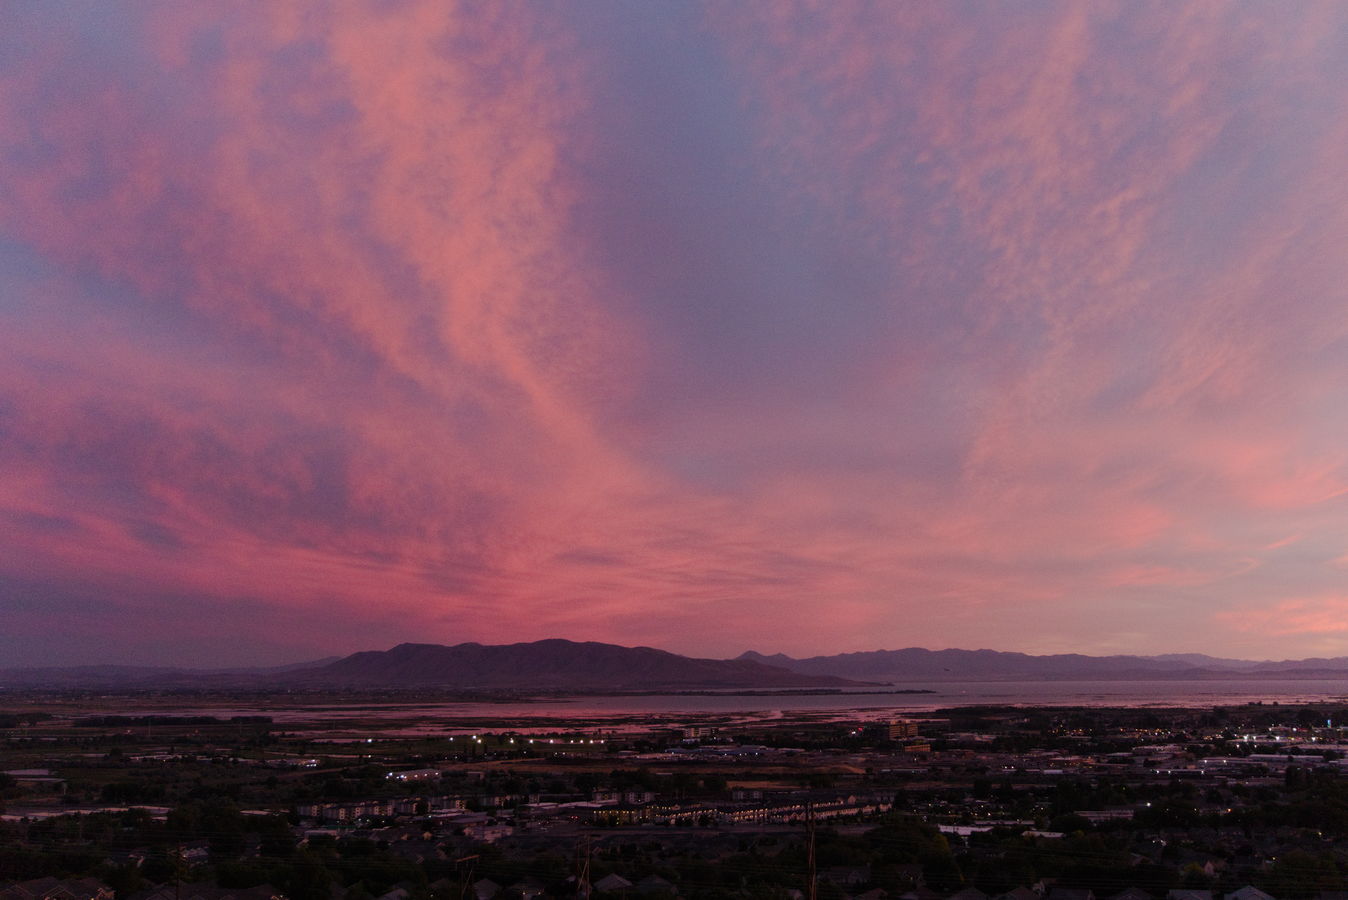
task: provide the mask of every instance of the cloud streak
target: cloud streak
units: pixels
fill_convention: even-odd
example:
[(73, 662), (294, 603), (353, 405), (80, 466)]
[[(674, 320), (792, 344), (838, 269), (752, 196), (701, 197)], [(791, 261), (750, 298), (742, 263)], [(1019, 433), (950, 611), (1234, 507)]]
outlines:
[[(59, 14), (29, 5), (0, 44), (0, 553), (0, 654), (21, 663), (51, 659), (56, 621), (75, 635), (68, 658), (228, 659), (215, 630), (272, 662), (404, 639), (493, 641), (563, 635), (726, 655), (750, 646), (805, 654), (908, 644), (1296, 655), (1330, 631), (1249, 623), (1314, 619), (1295, 598), (1330, 596), (1341, 574), (1348, 471), (1343, 405), (1348, 363), (1342, 244), (1348, 142), (1342, 9), (1322, 4), (1291, 21), (1255, 6), (1059, 5), (998, 9), (747, 4), (661, 9), (537, 4), (466, 10), (451, 4), (408, 2), (218, 9), (165, 4)], [(176, 641), (158, 649), (138, 638), (152, 622)]]

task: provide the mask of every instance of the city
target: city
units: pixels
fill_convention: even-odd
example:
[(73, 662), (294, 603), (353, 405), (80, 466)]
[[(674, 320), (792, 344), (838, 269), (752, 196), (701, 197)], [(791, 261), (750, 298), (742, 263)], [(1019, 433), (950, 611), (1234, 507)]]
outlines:
[[(1210, 709), (970, 707), (905, 717), (801, 714), (749, 725), (710, 715), (693, 721), (508, 723), (399, 722), (387, 695), (375, 699), (381, 713), (279, 724), (259, 716), (71, 713), (91, 699), (38, 693), (4, 716), (3, 847), (0, 871), (6, 897), (202, 898), (283, 896), (291, 900), (606, 896), (803, 897), (813, 868), (817, 896), (973, 900), (988, 897), (1113, 898), (1192, 900), (1236, 894), (1241, 900), (1335, 897), (1348, 863), (1348, 779), (1348, 707), (1258, 704)], [(192, 696), (192, 704), (226, 711), (236, 698)]]

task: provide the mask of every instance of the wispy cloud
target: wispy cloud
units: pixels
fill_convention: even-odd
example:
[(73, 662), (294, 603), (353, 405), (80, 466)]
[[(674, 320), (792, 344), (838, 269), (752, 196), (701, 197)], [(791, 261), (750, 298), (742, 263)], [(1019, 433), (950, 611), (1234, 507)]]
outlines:
[[(44, 607), (115, 655), (150, 621), (201, 646), (203, 620), (282, 655), (359, 647), (373, 636), (495, 640), (558, 634), (732, 654), (747, 646), (813, 652), (915, 644), (1125, 650), (1226, 650), (1246, 645), (1251, 622), (1330, 622), (1348, 493), (1348, 302), (1341, 239), (1348, 230), (1344, 10), (1328, 3), (1291, 16), (1225, 4), (1002, 7), (746, 4), (675, 7), (508, 5), (490, 9), (415, 2), (218, 9), (170, 3), (56, 12), (28, 5), (0, 41), (0, 570), (4, 655), (40, 654)], [(278, 642), (275, 630), (322, 612), (322, 626), (305, 642)], [(1293, 656), (1301, 634), (1335, 635), (1308, 625), (1269, 633)], [(1209, 628), (1196, 644), (1173, 623)]]

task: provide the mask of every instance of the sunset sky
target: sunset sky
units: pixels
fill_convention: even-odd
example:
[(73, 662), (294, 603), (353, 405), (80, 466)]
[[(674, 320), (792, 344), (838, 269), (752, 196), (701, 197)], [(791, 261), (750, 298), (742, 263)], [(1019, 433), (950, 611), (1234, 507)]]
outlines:
[(498, 2), (89, 3), (8, 2), (0, 29), (0, 664), (274, 664), (413, 641), (592, 639), (719, 657), (751, 649), (800, 655), (914, 646), (1090, 653), (1196, 651), (1258, 659), (1348, 654), (1348, 5), (1301, 3)]

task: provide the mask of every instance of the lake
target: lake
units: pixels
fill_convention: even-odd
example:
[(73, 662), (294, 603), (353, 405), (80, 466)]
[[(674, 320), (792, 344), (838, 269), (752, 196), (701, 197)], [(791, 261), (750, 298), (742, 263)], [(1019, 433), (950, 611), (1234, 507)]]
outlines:
[(903, 689), (929, 691), (917, 694), (886, 690), (812, 694), (788, 694), (715, 692), (691, 694), (630, 694), (455, 702), (307, 702), (290, 694), (257, 704), (157, 709), (159, 714), (231, 716), (266, 715), (279, 723), (381, 719), (446, 721), (519, 719), (596, 720), (695, 715), (748, 715), (758, 719), (793, 714), (828, 716), (854, 712), (860, 719), (887, 715), (917, 715), (944, 707), (986, 705), (1125, 707), (1207, 707), (1259, 703), (1348, 702), (1348, 678), (1277, 680), (1242, 679), (1199, 681), (1156, 680), (1104, 681), (988, 681), (908, 683)]

